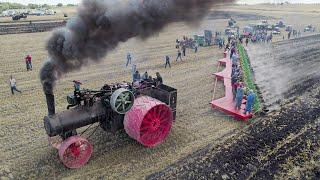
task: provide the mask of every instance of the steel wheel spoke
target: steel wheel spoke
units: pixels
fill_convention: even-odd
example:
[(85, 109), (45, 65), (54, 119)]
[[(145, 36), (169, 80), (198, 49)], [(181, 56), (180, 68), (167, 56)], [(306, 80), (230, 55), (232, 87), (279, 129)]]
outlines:
[(121, 105), (121, 103), (119, 103), (116, 107), (117, 110), (119, 110), (119, 108)]
[(133, 102), (131, 101), (125, 101), (125, 104), (131, 104)]

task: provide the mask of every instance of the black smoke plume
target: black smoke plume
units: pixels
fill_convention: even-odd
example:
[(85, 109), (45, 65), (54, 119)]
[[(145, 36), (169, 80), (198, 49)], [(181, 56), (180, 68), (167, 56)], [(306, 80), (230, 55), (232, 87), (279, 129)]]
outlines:
[(40, 73), (40, 77), (45, 93), (52, 93), (56, 81), (61, 75), (81, 68), (91, 62), (99, 62), (110, 51), (117, 47), (120, 42), (124, 42), (133, 37), (137, 37), (144, 39), (162, 30), (167, 24), (177, 21), (182, 21), (195, 23), (205, 16), (209, 11), (216, 4), (233, 2), (233, 0), (83, 0), (78, 9), (77, 15), (73, 19), (69, 20), (65, 28), (57, 30), (52, 35), (47, 44), (47, 48), (50, 58), (43, 66)]

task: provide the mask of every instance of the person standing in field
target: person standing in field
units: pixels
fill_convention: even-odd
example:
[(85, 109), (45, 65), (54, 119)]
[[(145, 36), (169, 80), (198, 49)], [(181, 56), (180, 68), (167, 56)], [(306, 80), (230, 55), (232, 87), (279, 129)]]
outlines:
[(22, 93), (21, 91), (17, 89), (16, 85), (16, 81), (12, 76), (11, 74), (10, 79), (10, 81), (9, 79), (11, 89), (12, 95), (14, 95), (14, 91)]
[(249, 40), (249, 38), (246, 38), (246, 46), (248, 46)]
[(31, 70), (32, 72), (32, 58), (31, 54), (28, 54), (25, 59), (27, 71)]
[(131, 72), (133, 80), (134, 82), (134, 75), (137, 70), (137, 66), (134, 64), (133, 63)]
[(178, 50), (178, 54), (176, 60), (177, 62), (180, 57), (181, 62), (182, 60), (182, 54), (180, 49)]
[(186, 55), (186, 46), (184, 46), (186, 45), (182, 46), (182, 50), (184, 58)]
[(130, 63), (131, 65), (132, 59), (131, 54), (129, 53), (127, 53), (127, 61), (126, 66), (127, 68)]
[(167, 65), (171, 68), (170, 60), (169, 56), (166, 56), (165, 58), (166, 60), (165, 67), (166, 69)]
[(198, 51), (198, 45), (199, 44), (195, 43), (195, 53), (199, 52)]
[(223, 47), (223, 43), (221, 38), (220, 38), (218, 43), (219, 45), (219, 49), (222, 49)]

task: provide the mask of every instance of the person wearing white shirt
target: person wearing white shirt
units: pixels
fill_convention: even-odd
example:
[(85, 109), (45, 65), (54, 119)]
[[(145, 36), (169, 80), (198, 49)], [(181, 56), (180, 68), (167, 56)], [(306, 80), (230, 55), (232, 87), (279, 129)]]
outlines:
[(14, 91), (22, 93), (21, 92), (21, 91), (17, 89), (16, 85), (16, 81), (12, 76), (11, 74), (10, 78), (9, 82), (10, 80), (10, 84), (12, 95), (14, 95)]

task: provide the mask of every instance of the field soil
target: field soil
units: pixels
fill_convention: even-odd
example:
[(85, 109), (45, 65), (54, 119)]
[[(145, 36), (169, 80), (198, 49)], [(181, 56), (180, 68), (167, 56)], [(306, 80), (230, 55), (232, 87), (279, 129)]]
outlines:
[[(57, 112), (67, 109), (66, 95), (73, 91), (72, 80), (80, 80), (83, 84), (82, 88), (99, 89), (106, 83), (118, 82), (131, 80), (131, 68), (125, 68), (125, 60), (127, 52), (133, 53), (134, 63), (142, 74), (145, 70), (152, 75), (159, 71), (162, 75), (165, 83), (178, 89), (177, 118), (170, 135), (164, 143), (157, 147), (151, 149), (145, 148), (130, 138), (123, 131), (116, 134), (106, 133), (99, 128), (89, 139), (94, 148), (93, 156), (87, 165), (81, 169), (71, 170), (64, 167), (59, 160), (57, 151), (48, 144), (47, 138), (43, 125), (43, 118), (47, 113), (46, 103), (38, 77), (39, 70), (42, 64), (48, 57), (45, 47), (45, 42), (51, 36), (50, 32), (24, 34), (5, 35), (1, 36), (0, 51), (0, 116), (0, 176), (12, 179), (59, 179), (63, 178), (78, 179), (133, 179), (170, 177), (169, 170), (148, 176), (159, 171), (173, 167), (187, 157), (194, 157), (193, 153), (202, 149), (206, 152), (210, 152), (207, 159), (216, 158), (219, 153), (227, 159), (240, 152), (235, 147), (241, 147), (245, 149), (252, 146), (241, 142), (248, 140), (252, 144), (261, 145), (266, 160), (280, 153), (280, 149), (286, 146), (291, 147), (290, 143), (295, 141), (286, 141), (288, 137), (287, 133), (282, 134), (281, 128), (273, 126), (272, 115), (268, 115), (265, 128), (260, 129), (264, 124), (259, 118), (253, 119), (255, 123), (250, 126), (246, 123), (238, 122), (223, 114), (211, 109), (209, 103), (212, 97), (214, 80), (212, 74), (216, 69), (217, 62), (222, 56), (222, 51), (216, 47), (208, 47), (200, 48), (198, 55), (189, 49), (182, 62), (176, 62), (175, 40), (185, 35), (203, 34), (203, 30), (208, 29), (216, 31), (223, 31), (227, 24), (227, 19), (221, 19), (209, 18), (200, 23), (199, 26), (190, 26), (183, 23), (175, 23), (168, 26), (164, 31), (145, 41), (134, 39), (122, 44), (99, 64), (93, 64), (76, 72), (67, 74), (59, 81), (55, 90)], [(300, 29), (309, 24), (320, 24), (317, 6), (281, 6), (258, 5), (256, 6), (236, 6), (220, 7), (219, 11), (242, 14), (253, 14), (257, 16), (268, 17), (271, 24), (281, 18)], [(285, 126), (287, 122), (297, 128), (292, 129), (292, 140), (297, 139), (299, 149), (306, 153), (305, 164), (312, 163), (309, 156), (313, 152), (319, 152), (319, 145), (314, 129), (319, 127), (316, 123), (318, 119), (316, 103), (319, 103), (316, 96), (304, 94), (303, 89), (301, 95), (294, 95), (303, 99), (297, 101), (303, 105), (309, 98), (315, 100), (302, 111), (298, 110), (297, 117), (307, 119), (298, 125), (286, 119), (284, 114), (278, 113), (278, 124)], [(270, 135), (274, 140), (270, 144), (277, 142), (283, 143), (275, 153), (266, 154), (265, 150), (273, 150), (264, 148), (256, 137), (268, 130), (274, 130), (275, 134)], [(8, 81), (11, 74), (17, 79), (17, 87), (22, 90), (22, 94), (11, 95)], [(295, 164), (281, 163), (287, 165), (287, 170), (281, 166), (277, 166), (276, 170), (269, 173), (276, 173), (280, 176), (295, 169)], [(24, 57), (31, 52), (33, 58), (33, 71), (26, 72)], [(247, 20), (239, 17), (238, 23), (241, 27), (249, 23), (260, 22), (259, 18)], [(170, 55), (172, 62), (172, 69), (164, 69), (164, 55)], [(256, 167), (256, 172), (268, 170), (269, 166), (254, 162), (252, 167)], [(227, 174), (228, 177), (234, 177), (228, 169), (220, 166), (218, 175)], [(222, 84), (218, 84), (217, 97), (222, 96), (224, 91)], [(224, 152), (212, 147), (226, 148), (232, 153)], [(309, 142), (315, 144), (316, 151), (307, 145), (303, 146)], [(241, 175), (246, 177), (254, 171), (245, 171)], [(281, 162), (287, 162), (290, 156), (286, 154)], [(310, 141), (298, 140), (302, 137), (310, 137)], [(275, 37), (276, 42), (282, 40), (282, 35)], [(252, 157), (256, 157), (257, 151), (252, 149)], [(310, 169), (302, 172), (317, 172)], [(94, 132), (92, 128), (86, 135)], [(190, 165), (195, 171), (198, 167)], [(290, 104), (286, 111), (290, 112)], [(305, 37), (311, 34), (303, 33)], [(302, 107), (298, 105), (291, 107)], [(225, 147), (220, 144), (225, 143)]]
[[(45, 100), (38, 77), (39, 70), (47, 55), (44, 48), (46, 39), (50, 36), (50, 33), (44, 33), (9, 35), (2, 36), (2, 40), (7, 43), (2, 44), (1, 50), (3, 65), (1, 81), (1, 127), (1, 164), (10, 170), (14, 177), (29, 178), (42, 178), (48, 176), (59, 178), (66, 177), (79, 178), (83, 177), (90, 178), (107, 177), (111, 179), (118, 178), (140, 178), (158, 169), (162, 169), (176, 160), (183, 157), (237, 129), (245, 125), (235, 121), (216, 111), (212, 111), (209, 102), (211, 101), (214, 81), (212, 74), (216, 70), (217, 60), (223, 57), (222, 51), (216, 47), (199, 48), (199, 53), (195, 54), (192, 49), (187, 51), (187, 56), (183, 57), (183, 61), (175, 61), (176, 54), (175, 39), (180, 38), (184, 35), (191, 35), (200, 29), (209, 28), (214, 29), (214, 22), (206, 21), (202, 26), (195, 29), (182, 23), (173, 24), (160, 34), (146, 41), (135, 39), (123, 44), (112, 53), (107, 56), (101, 64), (93, 64), (77, 72), (68, 74), (59, 81), (55, 91), (57, 112), (67, 109), (66, 95), (73, 91), (72, 80), (80, 80), (83, 84), (82, 88), (88, 88), (99, 89), (106, 83), (118, 82), (131, 80), (131, 67), (125, 68), (126, 56), (127, 51), (133, 53), (133, 62), (141, 73), (145, 71), (154, 76), (157, 71), (161, 73), (165, 83), (178, 89), (177, 118), (169, 137), (164, 143), (157, 147), (152, 149), (145, 148), (127, 136), (124, 131), (114, 135), (105, 132), (99, 128), (89, 139), (94, 148), (93, 156), (87, 165), (80, 169), (73, 171), (65, 168), (59, 160), (57, 151), (49, 146), (43, 126), (43, 118), (47, 112)], [(22, 90), (22, 94), (11, 95), (7, 82), (11, 73), (16, 79), (18, 88)], [(27, 53), (31, 53), (34, 59), (32, 72), (26, 72), (24, 58)], [(170, 55), (172, 62), (172, 69), (164, 68), (164, 55)], [(222, 95), (223, 88), (219, 88), (217, 95)], [(92, 131), (85, 134), (89, 135)]]
[[(311, 56), (311, 52), (319, 54), (319, 49), (314, 47), (319, 46), (320, 35), (316, 35), (275, 43), (271, 45), (252, 45), (247, 49), (254, 49), (255, 53), (251, 53), (250, 58), (254, 68), (257, 81), (265, 95), (269, 107), (278, 107), (266, 117), (257, 118), (254, 123), (245, 128), (239, 133), (235, 133), (227, 140), (223, 143), (217, 146), (211, 145), (183, 159), (160, 172), (149, 176), (148, 179), (254, 179), (279, 179), (288, 178), (299, 179), (304, 178), (309, 179), (313, 178), (316, 179), (320, 178), (320, 137), (319, 133), (320, 127), (320, 87), (319, 70), (320, 60), (318, 56)], [(274, 105), (281, 99), (281, 106)], [(278, 96), (269, 96), (274, 93)]]

